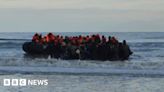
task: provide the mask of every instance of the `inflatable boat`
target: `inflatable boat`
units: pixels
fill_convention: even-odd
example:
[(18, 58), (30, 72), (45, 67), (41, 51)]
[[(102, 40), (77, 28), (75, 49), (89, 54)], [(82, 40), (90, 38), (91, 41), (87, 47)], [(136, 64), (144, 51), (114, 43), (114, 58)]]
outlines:
[(36, 56), (51, 56), (52, 58), (69, 59), (73, 59), (90, 60), (108, 60), (112, 61), (121, 60), (125, 60), (129, 59), (130, 55), (132, 55), (132, 51), (130, 49), (128, 45), (124, 45), (121, 43), (120, 42), (117, 46), (113, 45), (103, 45), (96, 47), (98, 46), (72, 46), (74, 45), (66, 46), (56, 45), (49, 43), (51, 44), (42, 44), (34, 42), (30, 41), (32, 42), (25, 42), (22, 47), (22, 48), (26, 54), (27, 55)]

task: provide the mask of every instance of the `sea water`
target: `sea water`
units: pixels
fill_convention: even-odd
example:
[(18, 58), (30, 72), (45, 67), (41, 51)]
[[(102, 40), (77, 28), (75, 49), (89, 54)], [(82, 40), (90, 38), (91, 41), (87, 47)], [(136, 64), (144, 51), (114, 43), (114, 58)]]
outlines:
[[(4, 87), (0, 85), (2, 92), (13, 92), (13, 90), (17, 92), (29, 92), (27, 91), (35, 92), (39, 90), (41, 92), (84, 92), (127, 92), (163, 92), (164, 86), (164, 70), (163, 72), (164, 66), (164, 32), (112, 32), (114, 33), (108, 32), (103, 32), (97, 34), (106, 35), (106, 37), (111, 36), (115, 36), (119, 41), (126, 40), (134, 54), (127, 60), (123, 62), (121, 61), (104, 61), (82, 60), (65, 60), (50, 58), (29, 58), (25, 57), (25, 53), (22, 49), (22, 44), (27, 41), (31, 41), (31, 39), (34, 33), (20, 33), (16, 32), (14, 33), (0, 33), (0, 75), (1, 73), (0, 79), (13, 77), (16, 78), (29, 78), (33, 79), (38, 78), (46, 78), (50, 81), (48, 86), (42, 87), (11, 87)], [(65, 36), (87, 35), (92, 34), (96, 34), (98, 33), (84, 33), (80, 32), (74, 33), (53, 33)], [(44, 35), (47, 33), (41, 33)]]

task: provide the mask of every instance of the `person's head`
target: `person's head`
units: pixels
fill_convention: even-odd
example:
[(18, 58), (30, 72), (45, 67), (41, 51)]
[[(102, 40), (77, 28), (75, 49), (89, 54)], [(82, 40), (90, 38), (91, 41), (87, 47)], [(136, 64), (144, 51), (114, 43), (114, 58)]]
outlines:
[(111, 36), (110, 37), (109, 35), (108, 40), (111, 40)]
[(120, 41), (119, 46), (122, 46), (122, 43)]
[(79, 34), (79, 38), (82, 38), (81, 34), (80, 36)]
[(37, 34), (36, 32), (34, 36), (39, 36), (38, 32)]
[(62, 39), (63, 39), (63, 36), (59, 37)]
[(48, 36), (54, 35), (52, 33), (48, 33)]
[(39, 37), (40, 40), (42, 38), (42, 34), (40, 34)]
[(126, 45), (126, 40), (123, 40), (123, 45)]
[(95, 38), (95, 35), (93, 33), (92, 38)]
[(102, 39), (106, 38), (104, 37), (106, 36), (102, 35)]

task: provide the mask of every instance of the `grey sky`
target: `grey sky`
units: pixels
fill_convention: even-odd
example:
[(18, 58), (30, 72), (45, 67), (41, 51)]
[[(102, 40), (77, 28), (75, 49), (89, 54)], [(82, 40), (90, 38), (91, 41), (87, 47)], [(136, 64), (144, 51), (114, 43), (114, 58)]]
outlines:
[(25, 32), (29, 31), (36, 32), (43, 32), (43, 31), (47, 32), (51, 31), (56, 32), (68, 32), (77, 31), (84, 32), (93, 31), (97, 32), (102, 31), (106, 32), (121, 31), (121, 32), (128, 31), (132, 32), (137, 31), (164, 31), (164, 1), (162, 0), (106, 0), (0, 0), (0, 32)]

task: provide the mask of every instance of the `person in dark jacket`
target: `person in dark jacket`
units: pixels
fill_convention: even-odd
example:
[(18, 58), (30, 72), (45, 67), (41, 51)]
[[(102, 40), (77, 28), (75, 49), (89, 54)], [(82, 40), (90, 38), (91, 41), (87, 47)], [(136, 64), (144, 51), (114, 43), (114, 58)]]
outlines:
[(122, 60), (127, 60), (132, 53), (132, 52), (126, 42), (126, 40), (123, 40), (123, 44), (122, 53)]

